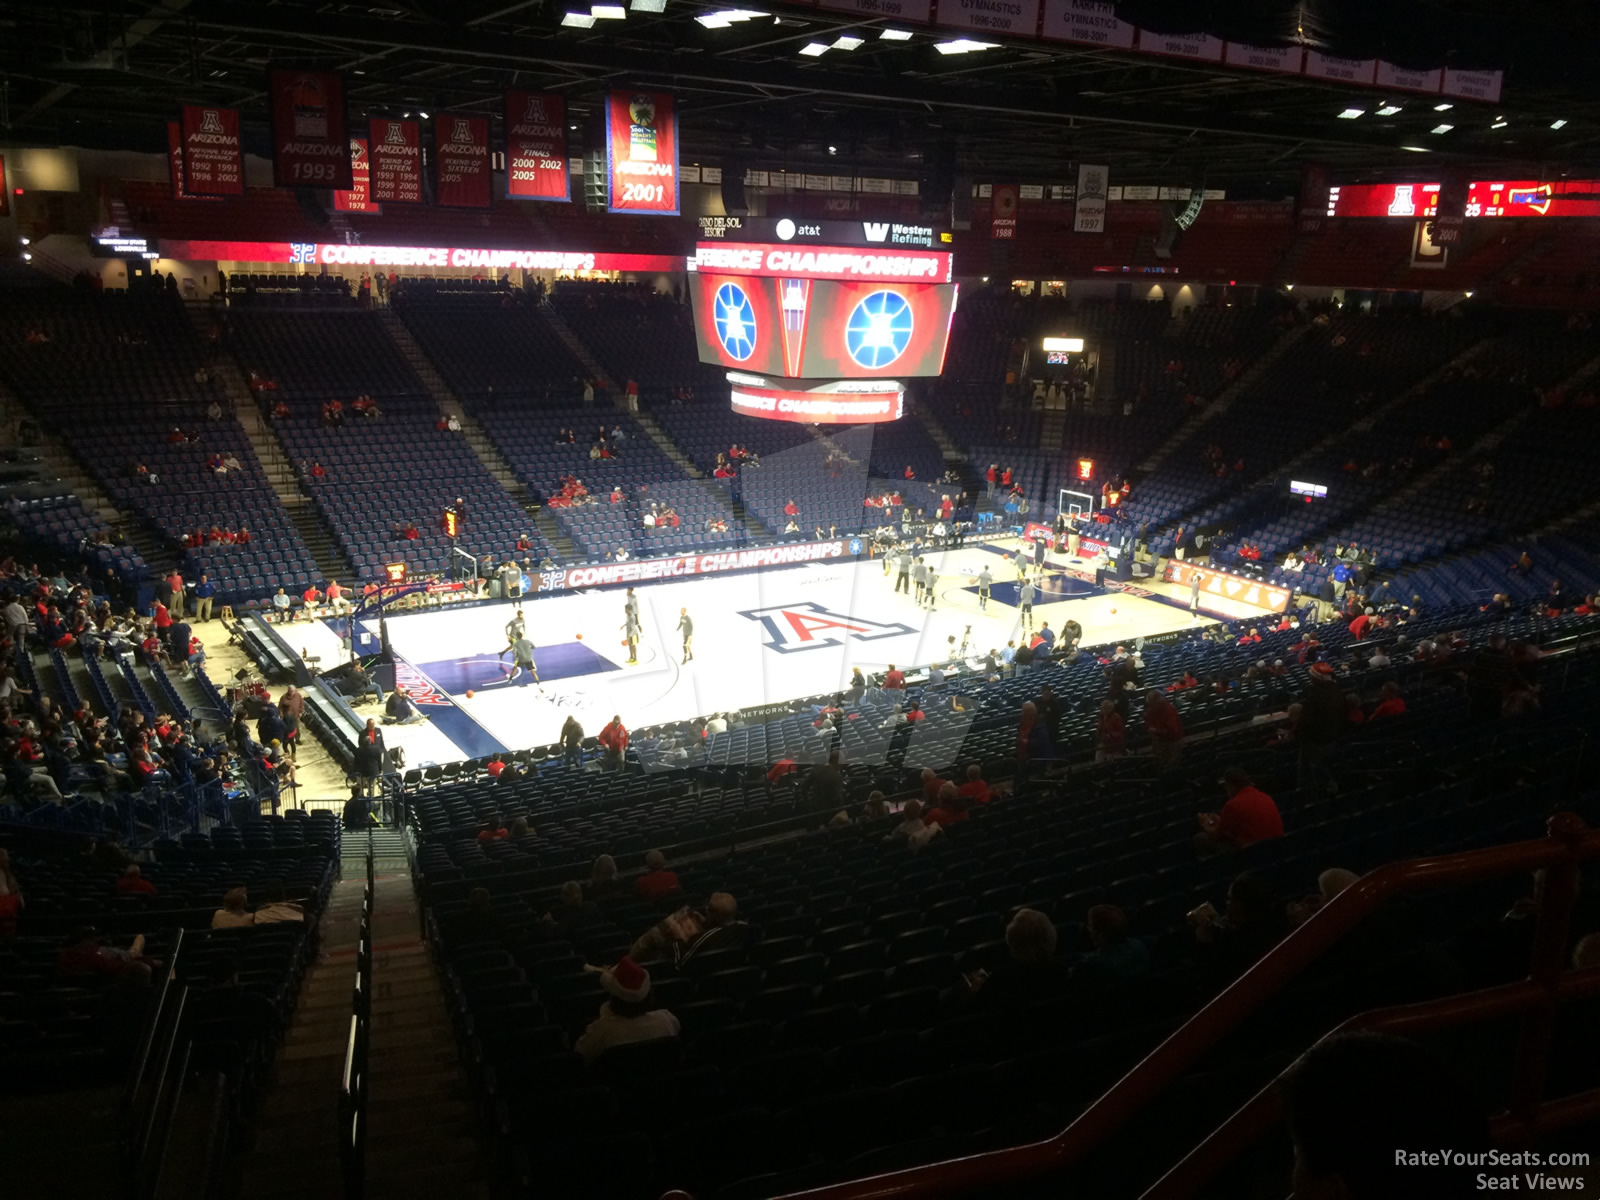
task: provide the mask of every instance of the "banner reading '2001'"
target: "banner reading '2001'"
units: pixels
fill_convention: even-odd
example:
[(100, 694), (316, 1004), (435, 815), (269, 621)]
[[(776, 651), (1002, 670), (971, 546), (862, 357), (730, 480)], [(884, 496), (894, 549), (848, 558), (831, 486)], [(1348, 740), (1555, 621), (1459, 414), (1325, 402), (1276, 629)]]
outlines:
[(678, 121), (674, 97), (666, 92), (614, 91), (607, 95), (607, 180), (609, 212), (672, 215), (679, 214)]
[(275, 181), (278, 186), (315, 187), (349, 190), (353, 187), (348, 128), (342, 77), (335, 72), (274, 68), (267, 73), (271, 112)]

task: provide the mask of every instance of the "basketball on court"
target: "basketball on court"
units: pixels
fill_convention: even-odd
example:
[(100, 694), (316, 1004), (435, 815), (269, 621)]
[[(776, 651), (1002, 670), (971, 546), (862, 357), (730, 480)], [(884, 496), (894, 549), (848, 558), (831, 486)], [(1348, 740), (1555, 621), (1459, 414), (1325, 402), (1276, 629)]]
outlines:
[(469, 688), (465, 693), (466, 698), (473, 698), (474, 694), (474, 690)]
[(1114, 607), (1109, 610), (1110, 615), (1116, 615), (1118, 610)]
[(581, 641), (583, 640), (583, 636), (580, 632), (575, 635), (576, 640)]

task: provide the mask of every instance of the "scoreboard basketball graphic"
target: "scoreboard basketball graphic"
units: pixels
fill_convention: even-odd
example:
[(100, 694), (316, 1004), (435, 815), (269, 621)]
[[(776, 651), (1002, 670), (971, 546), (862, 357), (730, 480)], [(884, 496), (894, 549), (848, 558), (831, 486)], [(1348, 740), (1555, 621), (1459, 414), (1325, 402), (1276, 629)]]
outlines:
[[(690, 290), (700, 359), (743, 374), (729, 377), (736, 409), (786, 419), (876, 421), (897, 419), (901, 408), (897, 401), (869, 407), (853, 402), (849, 414), (830, 418), (819, 397), (860, 391), (842, 386), (845, 381), (878, 380), (867, 392), (887, 397), (895, 393), (898, 380), (941, 374), (957, 297), (948, 252), (906, 249), (703, 243), (690, 263)], [(792, 409), (813, 415), (779, 417), (784, 397), (804, 394), (813, 399)], [(779, 396), (778, 407), (754, 404), (751, 374), (763, 375), (761, 396)]]

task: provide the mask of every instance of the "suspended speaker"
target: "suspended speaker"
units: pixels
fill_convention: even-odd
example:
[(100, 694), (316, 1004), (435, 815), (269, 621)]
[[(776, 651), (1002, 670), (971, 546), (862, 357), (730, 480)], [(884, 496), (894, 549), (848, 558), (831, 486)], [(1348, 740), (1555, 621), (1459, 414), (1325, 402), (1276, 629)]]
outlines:
[(746, 168), (742, 162), (727, 162), (723, 165), (721, 180), (721, 197), (725, 215), (742, 217), (749, 215), (749, 207), (746, 195), (745, 182)]
[(971, 225), (974, 185), (971, 176), (958, 175), (954, 178), (952, 194), (951, 219), (951, 227), (955, 230), (970, 230)]

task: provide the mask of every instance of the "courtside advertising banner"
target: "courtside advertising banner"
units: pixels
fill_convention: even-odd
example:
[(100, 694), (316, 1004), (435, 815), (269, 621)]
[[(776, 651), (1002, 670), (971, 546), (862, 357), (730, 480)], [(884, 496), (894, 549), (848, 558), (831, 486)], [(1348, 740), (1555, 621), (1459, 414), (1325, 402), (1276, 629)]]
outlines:
[(342, 77), (335, 72), (277, 68), (268, 71), (268, 87), (272, 126), (272, 141), (275, 181), (281, 187), (315, 187), (348, 190), (352, 187), (348, 128)]
[(419, 123), (415, 121), (374, 118), (369, 122), (369, 146), (370, 198), (375, 203), (423, 203), (423, 174)]
[(368, 142), (366, 138), (352, 138), (350, 143), (353, 189), (346, 191), (334, 191), (335, 210), (355, 213), (381, 215), (381, 207), (372, 201), (370, 189), (370, 160)]
[(1075, 203), (1074, 222), (1074, 231), (1078, 233), (1101, 233), (1105, 232), (1106, 210), (1108, 191), (1108, 167), (1103, 165), (1080, 164)]
[(237, 110), (217, 107), (184, 105), (181, 112), (184, 192), (197, 196), (242, 196), (244, 189), (244, 171)]
[(450, 116), (437, 117), (434, 124), (436, 195), (438, 204), (445, 207), (488, 208), (491, 204), (491, 168), (488, 119), (480, 117)]
[(509, 198), (570, 202), (570, 178), (564, 98), (559, 94), (509, 90), (504, 95), (504, 123), (506, 142), (507, 194)]
[(607, 183), (609, 212), (679, 215), (678, 121), (674, 97), (666, 92), (614, 91), (607, 95)]

